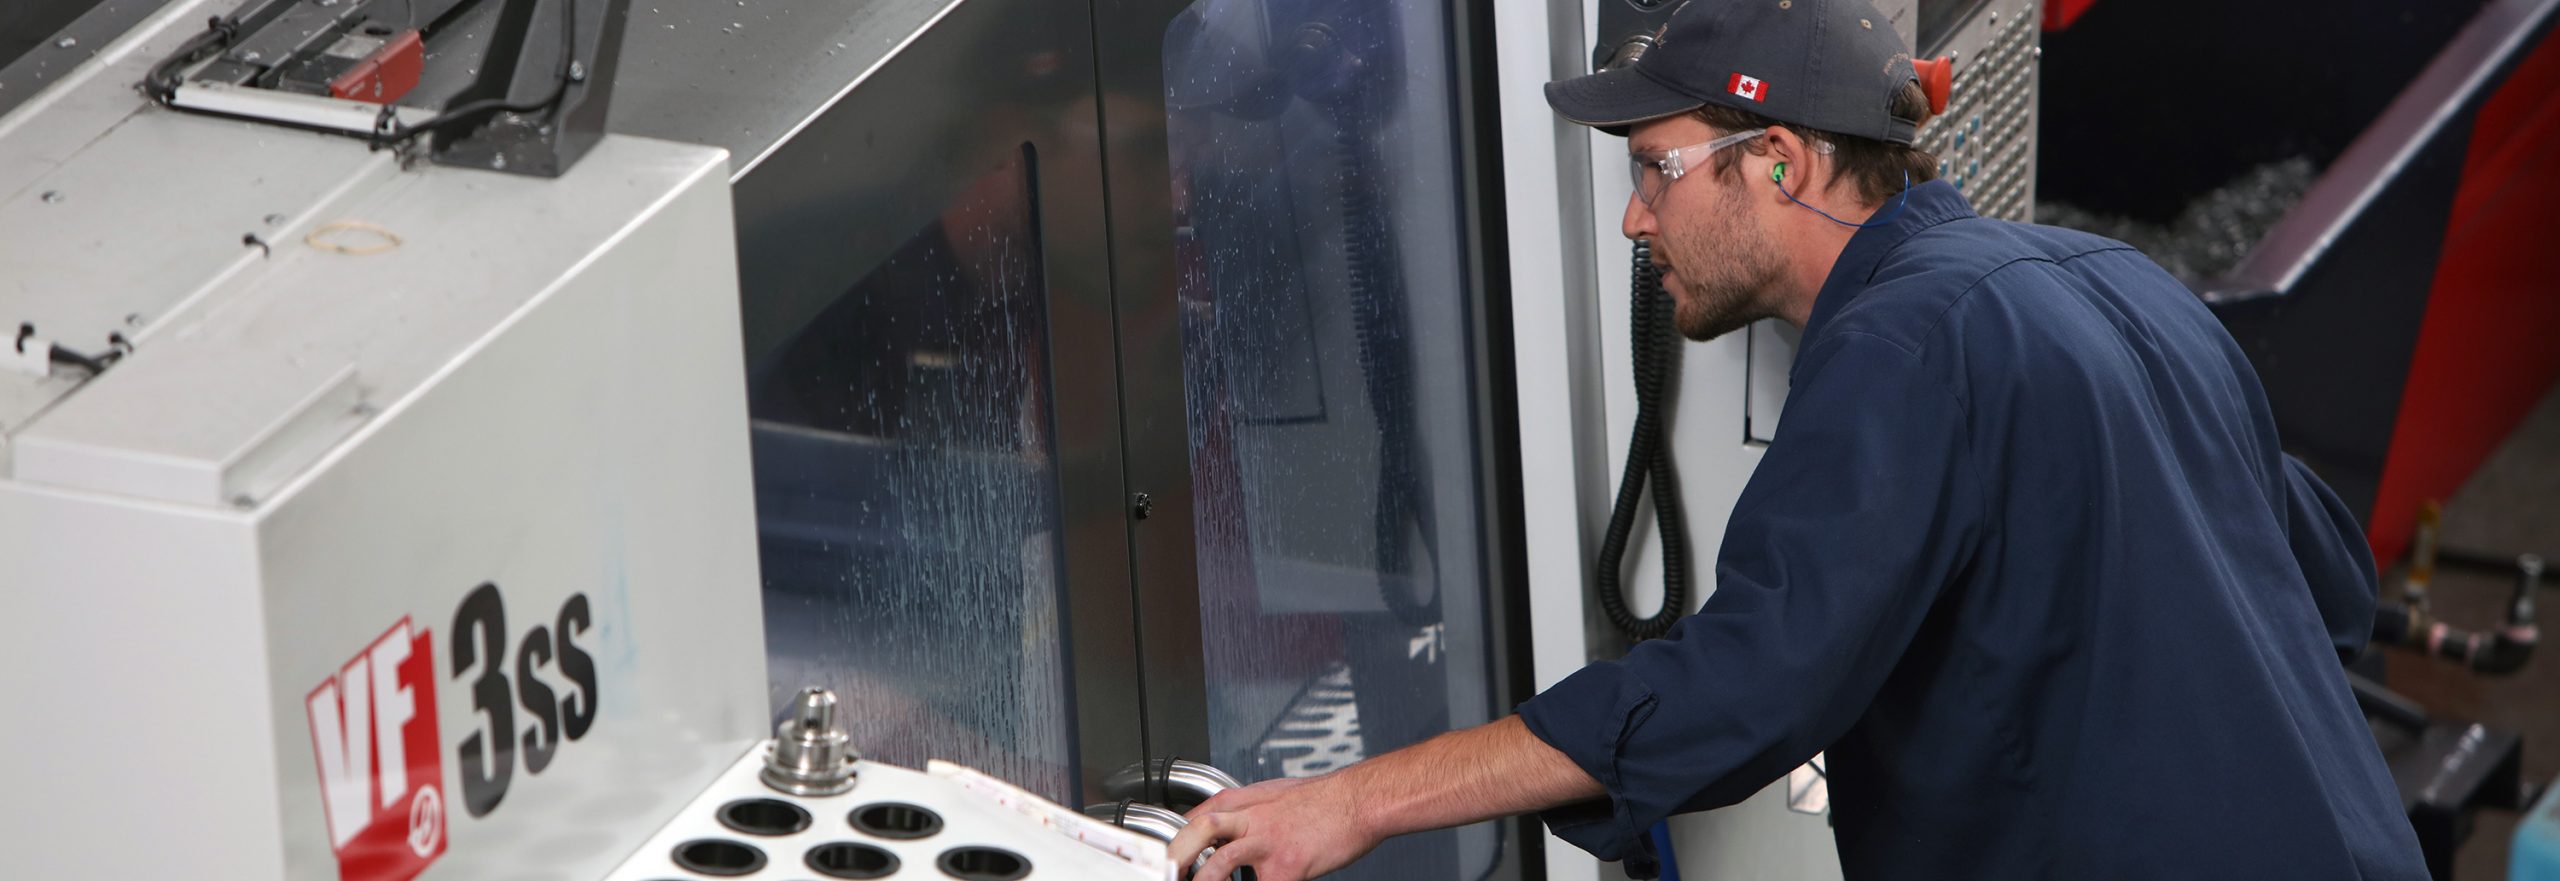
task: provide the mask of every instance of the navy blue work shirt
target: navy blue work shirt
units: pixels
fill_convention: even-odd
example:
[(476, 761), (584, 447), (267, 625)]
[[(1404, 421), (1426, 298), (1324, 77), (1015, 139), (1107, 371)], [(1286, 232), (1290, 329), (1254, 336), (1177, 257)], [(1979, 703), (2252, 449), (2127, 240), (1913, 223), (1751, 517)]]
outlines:
[(1663, 637), (1577, 672), (1519, 708), (1528, 728), (1606, 786), (1607, 797), (1542, 815), (1557, 836), (1639, 872), (1653, 868), (1647, 829), (1667, 815), (1735, 804), (1825, 751), (1836, 841), (1847, 878), (2209, 878), (2426, 879), (2413, 833), (2340, 665), (2367, 643), (2378, 593), (2374, 565), (2352, 516), (2320, 481), (2283, 453), (2258, 378), (2229, 334), (2184, 286), (2128, 245), (2079, 232), (1979, 218), (1947, 183), (1913, 186), (1905, 210), (1851, 238), (1802, 332), (1781, 426), (1731, 514), (1711, 598)]

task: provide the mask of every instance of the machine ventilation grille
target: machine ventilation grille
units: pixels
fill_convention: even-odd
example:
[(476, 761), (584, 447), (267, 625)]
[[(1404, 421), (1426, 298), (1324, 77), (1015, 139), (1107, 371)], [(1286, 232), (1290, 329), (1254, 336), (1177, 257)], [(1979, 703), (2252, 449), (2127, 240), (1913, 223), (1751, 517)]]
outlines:
[(1956, 54), (1956, 71), (1946, 113), (1923, 128), (1918, 144), (1940, 158), (1939, 175), (1963, 192), (1982, 216), (2017, 221), (2029, 221), (2034, 197), (2035, 124), (2040, 38), (2038, 3), (1995, 3), (1944, 45), (1922, 54)]

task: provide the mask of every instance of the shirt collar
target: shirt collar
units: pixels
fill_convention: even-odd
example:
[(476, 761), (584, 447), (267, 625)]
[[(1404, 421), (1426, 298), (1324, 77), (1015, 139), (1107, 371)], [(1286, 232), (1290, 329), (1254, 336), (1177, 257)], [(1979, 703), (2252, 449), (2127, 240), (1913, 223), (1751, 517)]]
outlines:
[[(1840, 254), (1821, 289), (1801, 335), (1799, 352), (1811, 347), (1824, 325), (1871, 283), (1884, 258), (1912, 236), (1925, 229), (1954, 220), (1977, 216), (1966, 198), (1949, 183), (1932, 180), (1908, 189), (1907, 203), (1884, 224), (1858, 230)], [(1879, 215), (1894, 211), (1889, 202)]]

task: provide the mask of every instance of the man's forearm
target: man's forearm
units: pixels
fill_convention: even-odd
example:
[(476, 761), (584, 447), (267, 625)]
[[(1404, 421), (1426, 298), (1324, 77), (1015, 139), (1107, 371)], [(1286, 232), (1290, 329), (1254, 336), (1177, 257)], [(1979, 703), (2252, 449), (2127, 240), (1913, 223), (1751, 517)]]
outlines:
[(1446, 733), (1419, 744), (1357, 763), (1338, 772), (1339, 783), (1350, 788), (1364, 825), (1383, 836), (1400, 835), (1531, 812), (1599, 797), (1606, 789), (1569, 758), (1540, 739), (1515, 715), (1472, 729)]

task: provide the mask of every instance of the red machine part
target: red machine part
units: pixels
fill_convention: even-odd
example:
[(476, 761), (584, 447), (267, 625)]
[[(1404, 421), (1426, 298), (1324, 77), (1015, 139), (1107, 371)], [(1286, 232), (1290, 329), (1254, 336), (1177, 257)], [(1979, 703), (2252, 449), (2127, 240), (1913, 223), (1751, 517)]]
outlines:
[(379, 104), (388, 104), (397, 100), (417, 85), (423, 70), (423, 44), (418, 30), (411, 29), (402, 31), (386, 40), (383, 45), (329, 84), (330, 94), (335, 97)]
[(1947, 56), (1941, 56), (1933, 59), (1916, 59), (1912, 62), (1933, 114), (1944, 114), (1951, 95), (1953, 59)]
[(2560, 248), (2552, 244), (2547, 207), (2560, 202), (2560, 37), (2546, 37), (2484, 104), (2476, 118), (2398, 413), (2367, 535), (2377, 559), (2388, 563), (2405, 551), (2421, 504), (2453, 495), (2560, 378), (2560, 297), (2551, 293), (2560, 273)]
[(2043, 13), (2042, 29), (2049, 32), (2062, 30), (2068, 27), (2094, 4), (2095, 0), (2047, 0)]

